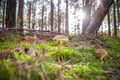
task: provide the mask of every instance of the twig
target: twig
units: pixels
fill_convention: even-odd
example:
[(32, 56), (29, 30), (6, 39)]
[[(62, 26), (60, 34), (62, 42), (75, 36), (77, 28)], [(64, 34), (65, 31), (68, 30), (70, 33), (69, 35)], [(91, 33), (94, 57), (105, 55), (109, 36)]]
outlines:
[(84, 35), (81, 36), (85, 39), (92, 39), (94, 41), (99, 43), (100, 44), (105, 46), (109, 48), (114, 48), (112, 46), (107, 44), (100, 40), (95, 38), (95, 37)]

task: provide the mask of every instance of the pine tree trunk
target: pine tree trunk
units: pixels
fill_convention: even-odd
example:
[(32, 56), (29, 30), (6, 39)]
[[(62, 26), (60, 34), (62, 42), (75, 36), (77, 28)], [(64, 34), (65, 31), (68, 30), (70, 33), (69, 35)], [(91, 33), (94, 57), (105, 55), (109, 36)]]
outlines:
[(53, 0), (51, 0), (51, 31), (53, 31), (53, 27), (54, 19), (54, 5)]
[(6, 24), (6, 28), (14, 28), (16, 24), (16, 0), (7, 0), (6, 14), (6, 21), (5, 19)]
[(116, 37), (117, 37), (117, 32), (116, 19), (116, 9), (115, 2), (114, 0), (113, 7), (113, 13), (114, 25), (114, 32), (113, 36)]
[(104, 18), (107, 13), (107, 12), (114, 1), (115, 0), (103, 0), (100, 4), (93, 17), (90, 21), (88, 26), (85, 32), (85, 35), (96, 34), (98, 31), (100, 27), (100, 25), (101, 25)]
[(18, 25), (20, 29), (20, 33), (23, 33), (23, 12), (24, 4), (24, 0), (19, 0), (19, 4), (18, 13), (18, 24), (20, 25)]
[(69, 16), (68, 11), (69, 13), (68, 4), (68, 0), (66, 0), (66, 17), (65, 28), (65, 32), (68, 36), (69, 32)]
[(107, 16), (108, 26), (108, 37), (111, 37), (111, 32), (110, 21), (110, 14), (108, 10)]
[(28, 2), (28, 28), (31, 29), (31, 2)]
[(91, 11), (91, 7), (92, 3), (91, 0), (87, 0), (83, 3), (86, 3), (82, 5), (84, 5), (83, 10), (84, 14), (85, 12), (85, 17), (83, 18), (82, 29), (82, 34), (84, 34), (88, 26), (91, 19), (90, 17)]
[(5, 12), (6, 0), (4, 0), (3, 3), (3, 20), (2, 27), (4, 30), (5, 26), (4, 27), (5, 20)]
[(61, 22), (60, 17), (60, 0), (58, 0), (58, 33), (60, 33), (60, 26)]
[(1, 4), (2, 0), (0, 0), (0, 11), (1, 9)]
[(43, 30), (44, 22), (44, 4), (42, 7), (42, 21), (41, 30)]
[(36, 12), (35, 14), (36, 10), (36, 2), (38, 1), (34, 0), (33, 1), (33, 5), (32, 10), (33, 10), (32, 23), (32, 29), (35, 29), (35, 20)]
[(118, 22), (117, 20), (118, 24), (117, 23), (118, 27), (118, 37), (120, 32), (119, 31), (120, 24), (119, 26), (120, 20), (120, 16), (119, 12), (120, 2), (119, 0), (116, 0), (117, 6), (117, 14)]

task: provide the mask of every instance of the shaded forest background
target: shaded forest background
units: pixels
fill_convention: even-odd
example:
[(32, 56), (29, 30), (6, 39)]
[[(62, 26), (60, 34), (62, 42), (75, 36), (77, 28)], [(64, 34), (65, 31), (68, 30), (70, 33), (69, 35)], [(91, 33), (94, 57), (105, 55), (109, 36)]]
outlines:
[[(14, 29), (19, 29), (20, 31), (20, 33), (24, 33), (24, 29), (51, 31), (56, 32), (59, 34), (61, 33), (64, 34), (80, 35), (81, 33), (83, 34), (87, 34), (91, 33), (95, 36), (97, 36), (99, 30), (99, 35), (104, 36), (112, 36), (116, 37), (119, 36), (120, 16), (119, 17), (120, 11), (120, 1), (118, 0), (75, 0), (0, 0), (0, 25), (1, 29), (11, 28)], [(82, 16), (82, 12), (84, 15), (84, 17), (83, 18), (79, 17)]]

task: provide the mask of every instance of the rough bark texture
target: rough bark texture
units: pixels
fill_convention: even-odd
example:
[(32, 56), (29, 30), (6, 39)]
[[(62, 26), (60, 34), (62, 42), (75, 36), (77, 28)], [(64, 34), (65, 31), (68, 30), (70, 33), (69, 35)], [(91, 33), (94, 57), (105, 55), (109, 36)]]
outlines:
[(31, 18), (31, 2), (28, 2), (28, 27), (30, 30)]
[(4, 24), (5, 22), (5, 12), (6, 0), (4, 0), (3, 3), (3, 19), (2, 28), (5, 28)]
[(23, 30), (23, 12), (24, 4), (24, 0), (19, 0), (19, 4), (18, 15), (18, 22), (20, 29), (20, 33), (24, 32), (23, 31), (22, 28)]
[(33, 0), (32, 9), (33, 13), (32, 18), (32, 29), (35, 29), (35, 22), (36, 10), (36, 2), (38, 1), (34, 0)]
[(66, 0), (66, 16), (65, 29), (65, 33), (68, 34), (69, 34), (69, 22), (68, 19), (69, 21), (69, 16), (68, 11), (69, 13), (68, 4), (68, 0)]
[(41, 30), (43, 30), (44, 22), (44, 10), (45, 6), (43, 4), (42, 9), (42, 21)]
[(14, 28), (15, 27), (16, 19), (16, 0), (7, 0), (6, 14), (6, 22), (5, 20), (6, 24), (6, 28)]
[(53, 31), (53, 27), (54, 19), (54, 5), (53, 0), (51, 0), (51, 31)]
[(108, 26), (108, 36), (111, 37), (111, 32), (110, 21), (110, 15), (109, 10), (107, 14)]
[(120, 32), (119, 31), (120, 24), (119, 26), (120, 20), (120, 12), (119, 14), (120, 10), (119, 12), (120, 8), (120, 1), (118, 0), (116, 0), (117, 6), (117, 10), (118, 22), (117, 20), (118, 24), (117, 23), (118, 27), (118, 37)]
[(116, 19), (116, 11), (115, 6), (115, 2), (114, 0), (113, 7), (113, 13), (114, 25), (114, 31), (113, 36), (116, 37), (117, 37), (117, 32)]
[(61, 28), (60, 27), (61, 22), (60, 13), (60, 0), (58, 0), (58, 31), (60, 34), (61, 29), (60, 31)]
[(83, 18), (82, 29), (82, 34), (84, 34), (84, 32), (85, 32), (87, 28), (91, 18), (90, 19), (91, 9), (92, 1), (90, 0), (85, 0), (85, 2), (83, 3), (85, 3), (83, 8), (83, 12), (84, 12), (86, 16)]
[(90, 21), (88, 27), (85, 32), (86, 35), (91, 34), (97, 33), (97, 31), (98, 31), (101, 24), (104, 18), (107, 13), (107, 12), (114, 1), (115, 0), (103, 0), (100, 4), (93, 17), (94, 18), (90, 20), (92, 21)]

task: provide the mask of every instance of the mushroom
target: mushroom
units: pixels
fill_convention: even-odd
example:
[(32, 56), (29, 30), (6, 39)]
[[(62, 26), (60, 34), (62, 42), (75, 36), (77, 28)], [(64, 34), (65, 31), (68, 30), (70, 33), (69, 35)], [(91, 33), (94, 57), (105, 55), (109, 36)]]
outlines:
[(104, 63), (103, 59), (107, 56), (111, 59), (113, 59), (108, 55), (108, 51), (104, 49), (100, 48), (102, 49), (97, 49), (96, 52), (100, 57), (101, 63), (102, 65)]
[(58, 35), (56, 36), (52, 39), (58, 41), (58, 51), (62, 49), (63, 43), (63, 41), (68, 41), (69, 40), (68, 37), (67, 37), (63, 35)]
[(36, 40), (36, 43), (39, 44), (45, 44), (48, 43), (44, 40)]

